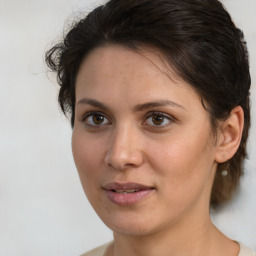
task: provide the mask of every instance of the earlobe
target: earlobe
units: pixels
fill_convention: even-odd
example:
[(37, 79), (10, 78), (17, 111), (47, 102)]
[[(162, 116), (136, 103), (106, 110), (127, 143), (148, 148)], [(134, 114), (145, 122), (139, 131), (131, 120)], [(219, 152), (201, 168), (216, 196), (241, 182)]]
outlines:
[(224, 121), (219, 129), (219, 134), (217, 144), (217, 150), (215, 156), (215, 161), (219, 163), (223, 163), (223, 162), (227, 161), (233, 157), (239, 147), (242, 135), (244, 123), (244, 114), (243, 110), (241, 106), (236, 106), (231, 112), (229, 117)]

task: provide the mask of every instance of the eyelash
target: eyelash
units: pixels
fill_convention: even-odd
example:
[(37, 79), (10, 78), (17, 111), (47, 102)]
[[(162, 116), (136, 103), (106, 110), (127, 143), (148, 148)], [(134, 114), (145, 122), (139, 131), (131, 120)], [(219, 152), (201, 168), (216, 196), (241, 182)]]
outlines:
[[(94, 128), (102, 128), (104, 126), (111, 124), (111, 121), (110, 123), (109, 119), (104, 113), (100, 112), (89, 112), (87, 113), (83, 116), (83, 117), (81, 121), (82, 121), (86, 126)], [(96, 125), (98, 124), (91, 124), (88, 122), (89, 118), (97, 117), (95, 116), (102, 117), (103, 117), (105, 122), (105, 120), (109, 120), (108, 121), (107, 125), (106, 123), (100, 124)]]
[(168, 127), (169, 125), (175, 121), (175, 119), (173, 117), (162, 112), (158, 112), (155, 111), (147, 113), (146, 118), (146, 120), (141, 124), (146, 125), (147, 125), (146, 122), (149, 118), (153, 118), (155, 115), (155, 117), (159, 117), (163, 118), (163, 119), (165, 123), (167, 118), (168, 122), (168, 123), (163, 125), (161, 124), (158, 125), (154, 124), (147, 124), (151, 127), (155, 129), (159, 129)]
[[(175, 119), (175, 118), (162, 112), (153, 111), (148, 113), (147, 113), (145, 117), (145, 121), (143, 121), (142, 125), (147, 126), (154, 129), (159, 129), (167, 127), (176, 120)], [(87, 126), (93, 128), (99, 129), (111, 124), (110, 118), (105, 115), (104, 113), (100, 112), (95, 112), (91, 111), (93, 112), (89, 112), (84, 115), (81, 121)], [(152, 120), (151, 119), (152, 124), (148, 124), (147, 121), (149, 119), (155, 117), (153, 116), (160, 118), (158, 117), (162, 118), (163, 122), (165, 122), (164, 126), (160, 123), (159, 125), (155, 124), (154, 125)], [(103, 124), (94, 124), (88, 122), (89, 118), (92, 118), (97, 116), (99, 117), (103, 117)], [(166, 118), (168, 121), (167, 125), (166, 123)], [(107, 119), (107, 123), (104, 123), (106, 121)], [(90, 121), (94, 122), (93, 120)]]

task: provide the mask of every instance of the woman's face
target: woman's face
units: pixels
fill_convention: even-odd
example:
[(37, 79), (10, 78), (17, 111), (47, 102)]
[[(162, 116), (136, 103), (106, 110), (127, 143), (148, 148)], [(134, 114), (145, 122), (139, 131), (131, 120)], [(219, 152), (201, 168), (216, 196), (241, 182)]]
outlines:
[(119, 46), (104, 46), (93, 51), (82, 64), (77, 77), (76, 88), (76, 111), (72, 142), (72, 146), (75, 163), (78, 170), (84, 191), (93, 207), (102, 220), (113, 230), (119, 233), (133, 235), (146, 235), (173, 227), (178, 223), (202, 221), (209, 213), (209, 201), (212, 184), (216, 168), (215, 160), (216, 146), (215, 139), (212, 133), (208, 112), (203, 108), (200, 98), (189, 85), (173, 76), (167, 69), (158, 55), (149, 50), (138, 53)]

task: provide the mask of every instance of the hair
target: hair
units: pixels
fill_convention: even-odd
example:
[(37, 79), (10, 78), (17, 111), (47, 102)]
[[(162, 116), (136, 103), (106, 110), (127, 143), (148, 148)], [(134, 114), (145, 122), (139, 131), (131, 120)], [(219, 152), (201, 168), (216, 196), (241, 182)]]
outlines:
[[(202, 99), (202, 103), (206, 103), (207, 111), (209, 111), (212, 128), (216, 131), (218, 121), (226, 119), (234, 107), (241, 106), (244, 112), (244, 127), (240, 145), (236, 153), (228, 162), (228, 167), (223, 164), (218, 164), (210, 201), (213, 208), (230, 199), (236, 187), (243, 172), (243, 163), (246, 156), (246, 145), (250, 123), (250, 105), (249, 92), (251, 81), (249, 70), (248, 54), (242, 31), (235, 26), (230, 16), (221, 3), (217, 0), (110, 0), (104, 5), (99, 6), (74, 25), (61, 42), (52, 47), (46, 54), (46, 62), (52, 71), (57, 72), (57, 79), (60, 86), (58, 101), (63, 112), (70, 117), (72, 128), (74, 124), (75, 106), (75, 91), (76, 77), (81, 63), (91, 51), (99, 47), (108, 44), (120, 45), (137, 51), (144, 46), (148, 46), (159, 51), (164, 59), (179, 77), (191, 85)], [(229, 174), (225, 178), (220, 174), (224, 167), (229, 169)]]

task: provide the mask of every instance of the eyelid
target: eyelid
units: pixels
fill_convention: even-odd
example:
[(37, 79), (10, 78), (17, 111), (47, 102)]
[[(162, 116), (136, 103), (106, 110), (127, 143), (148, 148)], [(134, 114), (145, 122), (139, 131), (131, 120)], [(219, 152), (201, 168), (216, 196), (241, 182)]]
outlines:
[[(150, 111), (152, 112), (148, 112), (145, 117), (145, 121), (143, 121), (142, 125), (146, 125), (150, 126), (155, 129), (159, 129), (167, 127), (172, 123), (175, 122), (176, 120), (172, 115), (164, 113), (165, 112), (157, 111)], [(148, 118), (155, 116), (153, 115), (157, 115), (162, 116), (170, 121), (171, 123), (166, 124), (168, 125), (154, 125), (146, 124), (147, 119), (150, 119)]]
[[(88, 111), (90, 112), (86, 112), (82, 117), (80, 121), (85, 125), (89, 127), (96, 128), (100, 128), (107, 125), (111, 124), (111, 119), (104, 113), (100, 111)], [(107, 119), (108, 121), (108, 123), (106, 124), (93, 125), (86, 122), (86, 118), (87, 120), (90, 116), (94, 116), (92, 115), (100, 115)]]
[[(169, 114), (164, 113), (166, 112), (156, 111), (151, 111), (147, 113), (146, 114), (144, 120), (142, 123), (142, 125), (144, 125), (153, 129), (161, 129), (165, 128), (169, 126), (174, 122), (176, 122), (176, 118)], [(86, 127), (98, 129), (102, 128), (110, 124), (112, 124), (111, 118), (106, 114), (100, 111), (89, 111), (82, 115), (81, 119), (80, 120)], [(103, 124), (98, 124), (100, 125), (95, 124), (91, 124), (85, 121), (91, 116), (93, 116), (94, 115), (100, 115), (107, 119), (107, 123)], [(163, 124), (165, 125), (159, 124), (161, 125), (153, 124), (148, 124), (147, 121), (150, 118), (154, 116), (155, 115), (156, 115), (164, 117), (164, 118), (169, 120), (168, 124)]]

